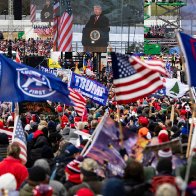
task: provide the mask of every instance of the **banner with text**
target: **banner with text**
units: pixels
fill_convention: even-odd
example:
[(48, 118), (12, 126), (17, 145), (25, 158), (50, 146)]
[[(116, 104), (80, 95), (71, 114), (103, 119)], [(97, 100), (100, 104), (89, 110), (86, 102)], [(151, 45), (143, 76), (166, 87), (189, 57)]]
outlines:
[(106, 105), (106, 104), (108, 97), (108, 90), (105, 86), (98, 82), (94, 80), (91, 80), (80, 75), (76, 74), (72, 72), (72, 74), (70, 82), (70, 87), (73, 89), (78, 89), (81, 93), (83, 95), (91, 99), (95, 102), (101, 105)]
[(40, 66), (40, 70), (46, 72), (46, 73), (50, 73), (56, 76), (57, 76), (58, 69), (54, 68), (56, 69), (45, 68), (47, 67)]

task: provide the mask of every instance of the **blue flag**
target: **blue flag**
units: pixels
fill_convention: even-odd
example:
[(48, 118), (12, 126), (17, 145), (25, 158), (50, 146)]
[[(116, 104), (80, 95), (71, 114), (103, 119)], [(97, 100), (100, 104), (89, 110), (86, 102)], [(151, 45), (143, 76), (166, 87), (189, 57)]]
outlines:
[(100, 165), (104, 166), (105, 164), (106, 168), (106, 171), (107, 177), (112, 176), (123, 176), (125, 166), (126, 166), (125, 162), (121, 156), (119, 152), (121, 148), (120, 144), (119, 143), (119, 131), (117, 127), (115, 126), (115, 122), (110, 118), (106, 115), (102, 118), (102, 120), (101, 121), (96, 128), (95, 132), (96, 132), (91, 143), (91, 144), (86, 151), (83, 156), (85, 156), (93, 159), (97, 161)]
[(70, 82), (70, 87), (73, 89), (78, 89), (81, 93), (83, 95), (91, 99), (96, 103), (100, 104), (101, 105), (106, 105), (106, 104), (108, 97), (108, 90), (105, 86), (98, 82), (94, 80), (91, 80), (80, 75), (76, 74), (72, 72), (72, 74)]
[(180, 32), (176, 35), (178, 35), (178, 39), (183, 53), (185, 58), (185, 62), (187, 66), (186, 67), (188, 79), (188, 82), (189, 86), (193, 86), (196, 87), (196, 39), (184, 33)]
[(32, 101), (36, 102), (49, 100), (55, 102), (59, 102), (63, 103), (67, 105), (73, 105), (69, 97), (69, 91), (66, 84), (62, 82), (62, 81), (51, 74), (45, 73), (26, 65), (17, 63), (6, 57), (0, 54), (0, 101), (10, 101), (15, 102), (28, 101)]

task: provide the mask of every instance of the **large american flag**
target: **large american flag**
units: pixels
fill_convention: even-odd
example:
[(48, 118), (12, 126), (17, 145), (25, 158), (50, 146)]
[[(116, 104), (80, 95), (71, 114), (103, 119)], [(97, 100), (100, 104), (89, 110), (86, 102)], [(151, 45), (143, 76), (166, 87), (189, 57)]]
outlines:
[(36, 5), (34, 0), (31, 0), (30, 11), (30, 20), (33, 24), (36, 20)]
[[(54, 4), (54, 15), (56, 16), (54, 19), (54, 47), (56, 47), (56, 50), (63, 52), (68, 52), (72, 51), (72, 44), (73, 28), (72, 30), (73, 24), (73, 17), (72, 10), (70, 2), (70, 0), (60, 0), (56, 0)], [(58, 11), (60, 14), (59, 18), (58, 16)], [(60, 8), (60, 12), (59, 10)]]
[(75, 106), (74, 107), (75, 110), (79, 116), (82, 116), (85, 110), (86, 106), (86, 99), (78, 92), (70, 88), (69, 89), (70, 93), (69, 98), (71, 99)]
[(137, 100), (145, 97), (151, 94), (157, 90), (163, 88), (163, 84), (160, 77), (161, 74), (165, 75), (166, 73), (163, 62), (161, 61), (143, 61), (136, 57), (127, 55), (119, 54), (112, 53), (112, 63), (113, 75), (114, 79), (113, 82), (115, 89), (116, 96), (116, 100), (118, 104), (126, 104), (137, 101)]
[(21, 150), (20, 154), (20, 158), (24, 165), (25, 163), (26, 165), (27, 159), (27, 144), (26, 139), (22, 125), (22, 123), (19, 117), (20, 116), (16, 116), (15, 122), (13, 135), (12, 138), (12, 143), (18, 143), (19, 147), (20, 145)]

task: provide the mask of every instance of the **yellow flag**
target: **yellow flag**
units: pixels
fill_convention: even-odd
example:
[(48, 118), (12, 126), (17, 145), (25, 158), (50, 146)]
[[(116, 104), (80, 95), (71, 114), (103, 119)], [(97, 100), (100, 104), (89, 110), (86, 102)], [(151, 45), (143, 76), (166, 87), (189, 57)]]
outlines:
[(60, 64), (52, 59), (50, 58), (49, 57), (48, 63), (48, 67), (51, 69), (57, 68), (61, 68)]

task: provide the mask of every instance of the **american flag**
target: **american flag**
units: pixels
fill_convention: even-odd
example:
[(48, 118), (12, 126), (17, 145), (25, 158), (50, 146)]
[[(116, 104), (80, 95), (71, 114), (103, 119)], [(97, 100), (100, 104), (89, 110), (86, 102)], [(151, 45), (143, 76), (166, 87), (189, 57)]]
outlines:
[(23, 164), (26, 164), (27, 160), (27, 144), (26, 139), (22, 125), (22, 123), (19, 117), (20, 116), (16, 116), (14, 128), (14, 130), (12, 138), (12, 143), (18, 143), (19, 147), (20, 145), (21, 150), (20, 154), (20, 158)]
[(70, 88), (69, 89), (70, 93), (69, 98), (71, 99), (75, 106), (74, 107), (75, 110), (79, 116), (82, 116), (85, 110), (86, 106), (86, 99), (78, 92)]
[(115, 87), (116, 99), (117, 103), (120, 104), (127, 104), (136, 101), (141, 98), (143, 98), (151, 94), (157, 90), (163, 88), (163, 84), (161, 80), (160, 75), (161, 74), (165, 75), (166, 73), (163, 62), (161, 61), (150, 61), (146, 62), (141, 60), (136, 57), (127, 55), (119, 54), (112, 53), (112, 62), (113, 76), (114, 78), (113, 83)]
[(33, 24), (36, 20), (36, 5), (34, 0), (31, 1), (30, 10), (30, 20)]
[[(53, 25), (54, 31), (54, 47), (56, 47), (56, 50), (63, 52), (68, 52), (72, 51), (72, 44), (73, 28), (72, 30), (73, 24), (73, 17), (72, 10), (70, 2), (70, 0), (60, 0), (60, 2), (57, 0), (56, 0), (54, 4), (54, 15), (56, 16), (54, 19), (54, 27)], [(60, 13), (59, 16), (58, 18), (58, 13)], [(60, 8), (61, 12), (59, 10)]]
[(16, 52), (16, 57), (15, 61), (18, 63), (21, 63), (19, 52), (18, 48)]

